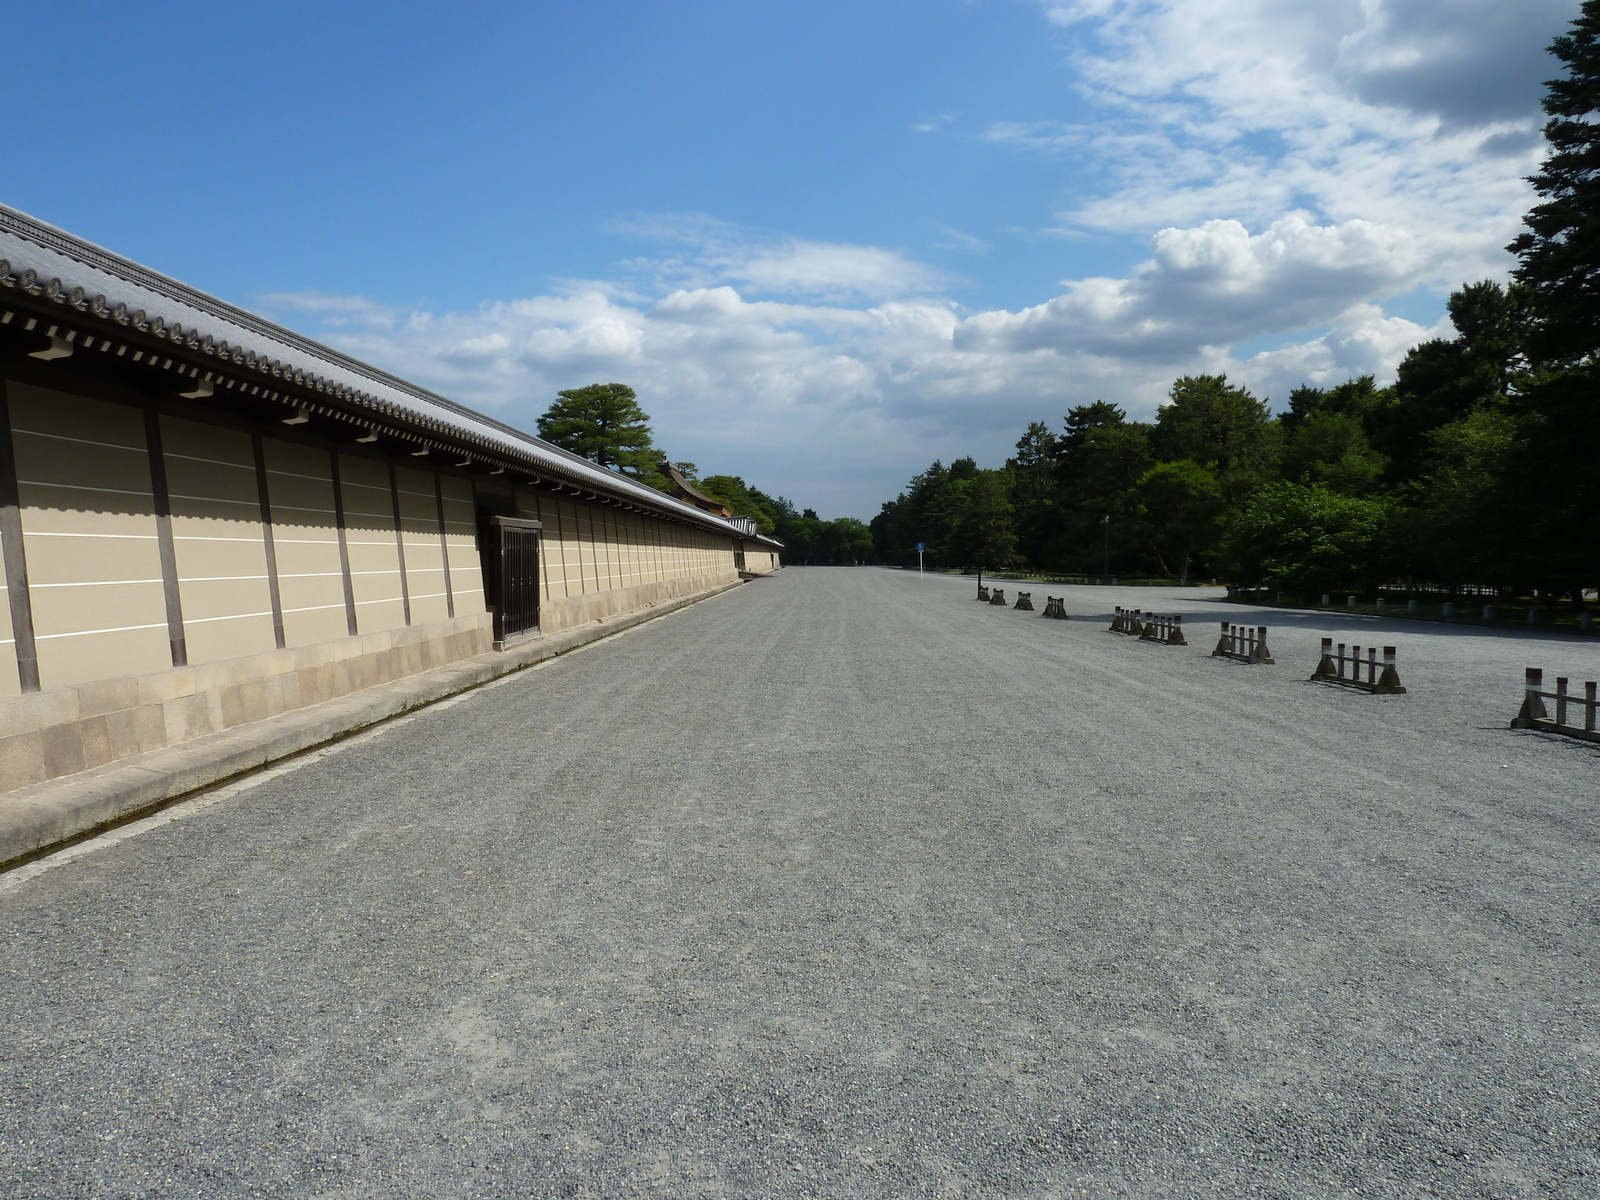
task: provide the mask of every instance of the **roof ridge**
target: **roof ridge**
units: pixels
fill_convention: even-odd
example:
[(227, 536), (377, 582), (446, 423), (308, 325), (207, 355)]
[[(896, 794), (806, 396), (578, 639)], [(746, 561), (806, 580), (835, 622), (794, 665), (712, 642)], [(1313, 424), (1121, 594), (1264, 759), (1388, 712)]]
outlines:
[(458, 414), (486, 422), (513, 436), (528, 438), (530, 434), (310, 338), (68, 232), (0, 202), (0, 229), (160, 294), (329, 362)]

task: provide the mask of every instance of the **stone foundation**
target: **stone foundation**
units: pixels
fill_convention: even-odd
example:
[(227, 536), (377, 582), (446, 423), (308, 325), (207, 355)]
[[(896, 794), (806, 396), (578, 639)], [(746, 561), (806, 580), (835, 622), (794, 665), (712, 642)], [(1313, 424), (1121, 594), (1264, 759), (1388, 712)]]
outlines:
[(356, 692), (487, 652), (493, 640), (489, 616), (479, 614), (278, 651), (0, 699), (0, 792), (87, 769)]
[(543, 601), (540, 610), (541, 632), (550, 634), (580, 625), (712, 590), (739, 582), (740, 575), (731, 567), (731, 555), (727, 569), (623, 588)]

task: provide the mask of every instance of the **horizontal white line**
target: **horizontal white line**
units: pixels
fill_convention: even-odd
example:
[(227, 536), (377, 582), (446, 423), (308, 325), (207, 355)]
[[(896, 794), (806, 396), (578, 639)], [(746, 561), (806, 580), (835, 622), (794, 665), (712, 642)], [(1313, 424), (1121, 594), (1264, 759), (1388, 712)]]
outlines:
[(216, 535), (183, 534), (174, 533), (174, 541), (195, 542), (210, 542), (243, 543), (259, 546), (263, 544), (262, 536), (244, 537), (232, 537)]
[(245, 462), (212, 459), (195, 455), (188, 455), (173, 451), (164, 448), (164, 457), (221, 466), (249, 471), (253, 474), (255, 469), (253, 461)]
[(79, 484), (68, 484), (18, 478), (19, 485), (123, 495), (131, 495), (143, 497), (150, 497), (154, 494), (149, 491), (142, 491), (126, 489), (95, 487)]
[(300, 613), (333, 609), (338, 609), (342, 610), (346, 607), (342, 601), (338, 603), (318, 606), (284, 609), (284, 614)]
[(107, 448), (130, 451), (142, 454), (146, 452), (146, 447), (142, 445), (107, 443), (101, 441), (51, 433), (19, 427), (13, 427), (13, 433), (20, 433), (43, 438), (72, 442), (77, 444), (101, 446)]
[(190, 500), (208, 503), (217, 503), (247, 506), (259, 512), (259, 498), (240, 500), (230, 499), (217, 496), (206, 496), (178, 493), (169, 493), (169, 499), (176, 500)]
[(135, 535), (131, 534), (91, 533), (82, 533), (32, 530), (24, 529), (24, 537), (60, 537), (83, 538), (99, 538), (123, 540), (157, 540), (157, 534)]
[(269, 505), (275, 512), (279, 510), (298, 512), (311, 512), (323, 514), (331, 517), (335, 516), (335, 510), (331, 508), (289, 505), (274, 501)]
[(88, 630), (78, 630), (62, 633), (36, 635), (36, 641), (50, 640), (68, 637), (88, 636), (152, 629), (167, 629), (167, 623), (163, 621), (158, 623), (112, 628)]
[(180, 584), (204, 582), (215, 582), (249, 580), (266, 580), (270, 577), (264, 573), (247, 575), (215, 577), (180, 576)]
[(279, 572), (279, 579), (329, 578), (342, 576), (342, 570), (321, 572)]
[(269, 611), (264, 612), (237, 614), (231, 614), (223, 616), (202, 618), (196, 618), (185, 615), (184, 620), (185, 626), (222, 621), (264, 617), (270, 618), (274, 615)]
[(151, 584), (160, 584), (164, 582), (160, 577), (151, 579), (105, 580), (93, 580), (49, 583), (29, 581), (29, 591), (51, 588), (60, 588), (102, 586), (125, 586)]

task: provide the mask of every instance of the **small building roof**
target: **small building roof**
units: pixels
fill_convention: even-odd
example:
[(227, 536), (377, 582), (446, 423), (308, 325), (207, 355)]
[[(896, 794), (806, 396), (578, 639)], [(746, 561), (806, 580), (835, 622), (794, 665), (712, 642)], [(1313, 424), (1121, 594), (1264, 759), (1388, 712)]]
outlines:
[(722, 501), (707, 496), (692, 485), (682, 473), (668, 461), (662, 461), (658, 468), (674, 484), (677, 497), (706, 511), (728, 518), (733, 516), (732, 510)]

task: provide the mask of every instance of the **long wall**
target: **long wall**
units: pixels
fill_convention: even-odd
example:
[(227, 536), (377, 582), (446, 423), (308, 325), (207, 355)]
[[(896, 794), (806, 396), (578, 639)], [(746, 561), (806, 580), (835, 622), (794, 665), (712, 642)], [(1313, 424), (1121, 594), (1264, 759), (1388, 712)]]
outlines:
[(541, 630), (547, 633), (737, 581), (731, 536), (540, 488), (496, 489), (491, 482), (273, 437), (8, 380), (0, 396), (14, 461), (16, 503), (0, 523), (9, 579), (26, 575), (27, 604), (7, 591), (0, 608), (0, 791), (54, 777), (334, 697), (489, 650), (493, 639), (477, 545), (479, 512), (515, 513), (541, 521)]
[(612, 506), (532, 489), (516, 489), (517, 510), (542, 523), (541, 552), (541, 629), (547, 633), (737, 581), (730, 537), (690, 526), (663, 521)]

